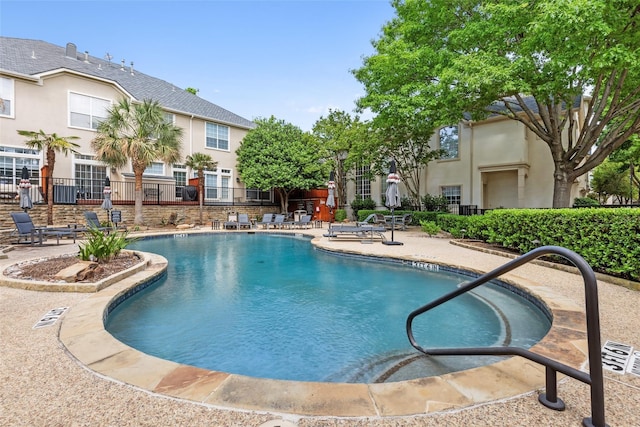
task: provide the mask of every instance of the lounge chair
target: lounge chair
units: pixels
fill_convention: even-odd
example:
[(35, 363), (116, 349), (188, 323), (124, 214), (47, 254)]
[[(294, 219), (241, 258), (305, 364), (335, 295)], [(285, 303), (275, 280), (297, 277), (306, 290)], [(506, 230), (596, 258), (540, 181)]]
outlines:
[(18, 237), (17, 244), (24, 238), (25, 242), (29, 241), (32, 245), (37, 242), (42, 246), (44, 239), (48, 236), (55, 236), (58, 246), (61, 237), (67, 236), (73, 238), (74, 244), (78, 235), (76, 234), (82, 230), (70, 228), (60, 228), (36, 227), (33, 222), (28, 213), (24, 212), (12, 212), (10, 214), (16, 226), (16, 233)]
[(267, 227), (272, 224), (274, 220), (274, 217), (275, 215), (271, 213), (267, 214), (263, 214), (262, 220), (258, 222), (257, 221), (257, 225), (262, 225), (264, 229), (265, 228), (269, 228)]
[(96, 212), (90, 211), (85, 211), (84, 214), (88, 228), (93, 228), (103, 232), (103, 233), (108, 234), (115, 228), (111, 226), (102, 226)]
[(383, 241), (387, 240), (384, 234), (387, 227), (375, 225), (368, 224), (370, 225), (335, 225), (330, 227), (327, 233), (322, 235), (331, 239), (343, 237), (346, 238), (357, 239), (363, 241), (371, 241), (375, 238), (379, 238)]
[(292, 226), (300, 228), (309, 228), (313, 225), (311, 219), (312, 219), (312, 215), (302, 215), (299, 221), (293, 221)]
[(238, 214), (236, 215), (230, 215), (229, 220), (224, 223), (224, 229), (234, 228), (238, 230), (241, 228), (251, 228), (252, 225), (249, 219), (248, 214)]
[(276, 214), (274, 220), (272, 224), (275, 228), (286, 228), (284, 227), (290, 228), (292, 224), (293, 223), (289, 221), (285, 221), (285, 215), (283, 214)]
[(356, 223), (359, 226), (364, 225), (368, 225), (375, 222), (378, 214), (372, 213), (363, 220)]

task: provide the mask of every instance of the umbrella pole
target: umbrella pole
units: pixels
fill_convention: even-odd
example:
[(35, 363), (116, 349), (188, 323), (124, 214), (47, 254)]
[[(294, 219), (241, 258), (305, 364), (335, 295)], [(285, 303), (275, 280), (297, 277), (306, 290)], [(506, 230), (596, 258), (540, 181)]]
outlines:
[(402, 242), (394, 241), (394, 237), (395, 221), (394, 209), (392, 208), (391, 207), (392, 225), (391, 241), (383, 241), (382, 243), (386, 245), (403, 245), (403, 243)]

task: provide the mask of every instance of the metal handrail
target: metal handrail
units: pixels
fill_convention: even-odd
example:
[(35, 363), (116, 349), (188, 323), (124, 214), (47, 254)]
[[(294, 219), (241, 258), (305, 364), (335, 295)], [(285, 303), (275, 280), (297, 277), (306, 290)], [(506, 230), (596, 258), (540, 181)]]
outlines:
[[(555, 410), (564, 410), (565, 406), (563, 401), (557, 397), (557, 371), (590, 385), (591, 389), (591, 418), (583, 418), (583, 426), (605, 427), (603, 373), (602, 369), (601, 348), (597, 283), (593, 270), (581, 256), (565, 248), (554, 246), (543, 246), (535, 249), (461, 286), (455, 290), (411, 312), (406, 321), (407, 335), (412, 346), (419, 351), (427, 355), (515, 355), (523, 357), (546, 367), (546, 393), (539, 395), (539, 401), (544, 405)], [(425, 349), (418, 345), (413, 335), (412, 326), (414, 318), (446, 302), (537, 258), (547, 254), (553, 254), (565, 258), (576, 266), (583, 277), (585, 288), (586, 317), (589, 365), (589, 373), (583, 372), (554, 360), (521, 348), (513, 347), (451, 348), (437, 349)]]

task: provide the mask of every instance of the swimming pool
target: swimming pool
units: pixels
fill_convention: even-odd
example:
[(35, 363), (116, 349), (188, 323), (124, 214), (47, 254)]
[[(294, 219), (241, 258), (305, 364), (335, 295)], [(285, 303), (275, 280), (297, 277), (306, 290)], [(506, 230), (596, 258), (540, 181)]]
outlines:
[[(177, 362), (214, 370), (257, 377), (312, 381), (361, 382), (395, 381), (444, 373), (493, 362), (488, 358), (438, 358), (427, 363), (409, 345), (404, 329), (407, 314), (418, 306), (451, 289), (470, 277), (423, 264), (419, 268), (332, 255), (313, 249), (306, 238), (277, 236), (266, 234), (228, 233), (143, 240), (132, 246), (136, 249), (163, 254), (169, 261), (168, 274), (152, 286), (121, 303), (108, 317), (106, 327), (118, 339), (146, 353)], [(424, 336), (430, 346), (503, 345), (529, 347), (545, 335), (550, 326), (548, 318), (534, 304), (492, 285), (466, 297), (462, 306), (447, 304), (416, 324), (416, 337)]]

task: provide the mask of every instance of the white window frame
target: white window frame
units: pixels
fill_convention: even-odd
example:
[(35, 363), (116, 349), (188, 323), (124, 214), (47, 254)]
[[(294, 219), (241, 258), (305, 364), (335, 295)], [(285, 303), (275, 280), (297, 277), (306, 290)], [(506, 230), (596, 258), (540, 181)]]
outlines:
[(213, 171), (204, 171), (205, 189), (205, 200), (227, 201), (231, 201), (232, 197), (231, 198), (232, 193), (230, 185), (232, 181), (232, 171), (229, 169), (219, 169), (217, 168)]
[[(445, 126), (440, 128), (438, 132), (438, 140), (439, 148), (444, 150), (447, 152), (441, 155), (440, 160), (454, 160), (459, 159), (459, 125), (451, 125), (449, 126)], [(451, 138), (454, 134), (454, 132), (448, 131), (455, 129), (455, 141), (456, 139), (455, 148), (455, 153), (453, 153), (452, 147), (448, 146), (448, 144), (443, 145), (443, 137), (447, 137)], [(445, 133), (445, 135), (442, 134)]]
[[(164, 176), (165, 168), (165, 164), (162, 162), (151, 162), (151, 164), (144, 170), (143, 175), (156, 176)], [(161, 170), (158, 172), (157, 168)]]
[[(222, 125), (215, 123), (205, 122), (205, 148), (230, 152), (230, 130), (229, 126)], [(226, 129), (226, 139), (222, 139), (219, 137), (220, 129)], [(226, 141), (226, 147), (221, 148), (220, 141)], [(210, 131), (216, 135), (214, 136), (209, 136)], [(209, 138), (212, 138), (212, 144), (209, 144)], [(215, 140), (215, 145), (213, 142)]]
[(78, 192), (77, 196), (80, 198), (89, 199), (101, 199), (103, 195), (104, 185), (104, 178), (100, 178), (96, 179), (90, 178), (90, 187), (88, 191), (85, 185), (80, 185), (79, 180), (84, 180), (87, 178), (80, 178), (77, 176), (78, 170), (77, 166), (80, 165), (91, 166), (91, 168), (103, 168), (105, 173), (105, 177), (109, 177), (109, 170), (105, 165), (105, 164), (95, 159), (94, 154), (88, 154), (76, 153), (73, 158), (73, 177), (75, 182), (78, 187)]
[(10, 78), (0, 77), (0, 98), (3, 102), (1, 107), (0, 105), (0, 117), (15, 118), (15, 80)]
[[(71, 128), (83, 129), (96, 131), (99, 123), (105, 120), (108, 114), (107, 109), (111, 107), (112, 103), (111, 99), (102, 98), (77, 92), (69, 91), (68, 96), (68, 126)], [(85, 97), (89, 103), (89, 111), (72, 111), (72, 97)], [(84, 126), (77, 123), (73, 125), (72, 114), (84, 115), (89, 117), (89, 126)], [(104, 103), (108, 103), (107, 107), (101, 109), (99, 102)], [(105, 114), (103, 116), (99, 114)]]
[(441, 195), (447, 198), (447, 202), (449, 206), (454, 205), (461, 205), (461, 185), (449, 185), (440, 187)]
[(22, 167), (27, 164), (30, 171), (30, 182), (34, 185), (40, 185), (40, 171), (42, 163), (42, 158), (41, 153), (37, 150), (22, 147), (0, 146), (0, 157), (5, 157), (11, 160), (12, 176), (0, 176), (0, 191), (5, 192), (18, 192), (18, 184), (20, 183)]
[[(186, 166), (183, 164), (172, 164), (172, 175), (175, 181), (176, 193), (176, 198), (181, 198), (184, 186), (189, 185), (188, 176), (188, 172)], [(179, 181), (176, 177), (176, 173), (183, 174), (184, 176), (184, 183), (179, 183)]]
[(365, 166), (357, 166), (356, 169), (355, 179), (356, 185), (356, 194), (360, 196), (362, 199), (371, 198), (372, 195), (371, 190), (371, 181), (367, 174), (370, 172), (370, 164)]

